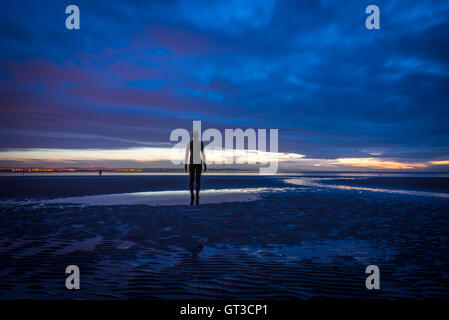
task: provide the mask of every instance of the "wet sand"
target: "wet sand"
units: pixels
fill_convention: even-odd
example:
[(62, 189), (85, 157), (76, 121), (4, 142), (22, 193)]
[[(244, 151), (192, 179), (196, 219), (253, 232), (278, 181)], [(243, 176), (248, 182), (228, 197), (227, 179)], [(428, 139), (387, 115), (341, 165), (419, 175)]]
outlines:
[[(66, 203), (57, 203), (12, 205), (3, 200), (0, 209), (0, 298), (12, 298), (64, 299), (68, 298), (101, 299), (153, 298), (162, 299), (196, 298), (219, 299), (303, 298), (308, 299), (333, 298), (449, 298), (449, 292), (449, 209), (449, 199), (436, 197), (302, 186), (282, 192), (263, 192), (253, 201), (227, 201), (196, 206), (183, 205), (163, 206), (133, 205), (74, 205)], [(365, 287), (365, 267), (371, 264), (379, 265), (381, 273), (381, 291), (368, 291)], [(70, 291), (65, 288), (65, 267), (71, 264), (78, 265), (81, 271), (81, 290)], [(271, 186), (279, 186), (282, 182), (274, 181)]]

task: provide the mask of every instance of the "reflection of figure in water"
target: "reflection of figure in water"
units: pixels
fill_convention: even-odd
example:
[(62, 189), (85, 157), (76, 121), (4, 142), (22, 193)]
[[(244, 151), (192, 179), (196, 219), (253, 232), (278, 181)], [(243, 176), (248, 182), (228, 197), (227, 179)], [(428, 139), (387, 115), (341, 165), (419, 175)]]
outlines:
[[(193, 188), (194, 180), (196, 180), (196, 205), (198, 205), (199, 201), (200, 181), (202, 169), (202, 165), (204, 165), (204, 173), (207, 169), (203, 142), (198, 139), (198, 133), (196, 130), (193, 134), (193, 140), (188, 143), (186, 147), (185, 162), (185, 171), (188, 172), (190, 176), (189, 185), (191, 196), (191, 200), (190, 204), (193, 205), (195, 199), (194, 194)], [(190, 159), (188, 158), (190, 153)]]

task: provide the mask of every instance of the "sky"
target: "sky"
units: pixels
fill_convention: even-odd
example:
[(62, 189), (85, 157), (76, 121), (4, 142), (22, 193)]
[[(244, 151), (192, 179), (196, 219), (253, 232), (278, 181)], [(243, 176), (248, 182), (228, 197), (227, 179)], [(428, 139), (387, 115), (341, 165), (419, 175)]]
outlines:
[[(227, 128), (279, 129), (278, 150), (282, 167), (294, 170), (372, 170), (449, 171), (449, 1), (383, 1), (377, 0), (329, 1), (234, 0), (226, 1), (80, 1), (31, 1), (17, 0), (0, 2), (0, 167), (82, 167), (97, 166), (142, 168), (167, 166), (171, 131), (177, 128), (191, 129), (193, 120), (201, 120), (203, 129), (215, 128), (223, 132)], [(80, 30), (67, 30), (65, 7), (74, 3), (80, 8)], [(372, 3), (380, 8), (380, 30), (367, 30), (365, 8)]]

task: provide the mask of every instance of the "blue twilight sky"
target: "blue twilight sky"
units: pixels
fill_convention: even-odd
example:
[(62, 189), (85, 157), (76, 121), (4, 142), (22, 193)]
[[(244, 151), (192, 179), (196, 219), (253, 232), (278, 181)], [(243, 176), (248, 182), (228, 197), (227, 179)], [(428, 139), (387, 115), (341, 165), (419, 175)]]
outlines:
[[(342, 170), (358, 168), (383, 169), (449, 170), (449, 1), (362, 1), (277, 1), (273, 0), (187, 1), (99, 1), (95, 0), (47, 1), (30, 1), (16, 0), (0, 2), (0, 166), (55, 165), (100, 165), (134, 167), (148, 167), (150, 162), (163, 161), (159, 151), (170, 146), (169, 135), (174, 128), (192, 129), (192, 120), (201, 120), (204, 128), (279, 128), (279, 152), (303, 155), (303, 159), (288, 164), (299, 169)], [(67, 30), (65, 9), (68, 4), (78, 4), (81, 14), (81, 30)], [(375, 3), (380, 9), (380, 30), (367, 30), (365, 7)], [(149, 150), (148, 157), (132, 158), (135, 148)]]

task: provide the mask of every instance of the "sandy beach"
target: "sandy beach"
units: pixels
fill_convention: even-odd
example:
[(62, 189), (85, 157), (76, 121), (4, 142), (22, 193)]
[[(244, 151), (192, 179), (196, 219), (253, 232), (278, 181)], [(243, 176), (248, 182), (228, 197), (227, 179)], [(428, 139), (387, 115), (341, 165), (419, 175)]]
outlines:
[[(1, 177), (0, 234), (0, 297), (4, 299), (32, 298), (43, 299), (111, 299), (143, 298), (170, 299), (197, 298), (213, 299), (368, 298), (449, 298), (449, 222), (448, 178), (424, 178), (402, 177), (383, 180), (372, 178), (355, 179), (329, 178), (327, 184), (377, 189), (402, 190), (401, 194), (366, 189), (334, 188), (316, 184), (324, 181), (292, 183), (297, 177), (232, 177), (205, 176), (203, 185), (206, 190), (221, 190), (221, 196), (210, 203), (202, 203), (199, 207), (181, 204), (186, 181), (184, 176), (162, 177), (143, 176), (105, 177)], [(176, 191), (174, 205), (162, 205), (156, 202), (137, 205), (130, 200), (136, 192), (161, 192)], [(372, 264), (378, 265), (381, 272), (381, 290), (370, 291), (365, 288), (365, 267)], [(65, 288), (65, 267), (71, 264), (79, 266), (81, 273), (81, 289), (70, 291)], [(114, 196), (114, 205), (91, 201), (105, 195)], [(236, 196), (246, 190), (245, 199)], [(129, 199), (125, 204), (120, 204), (121, 199)]]

